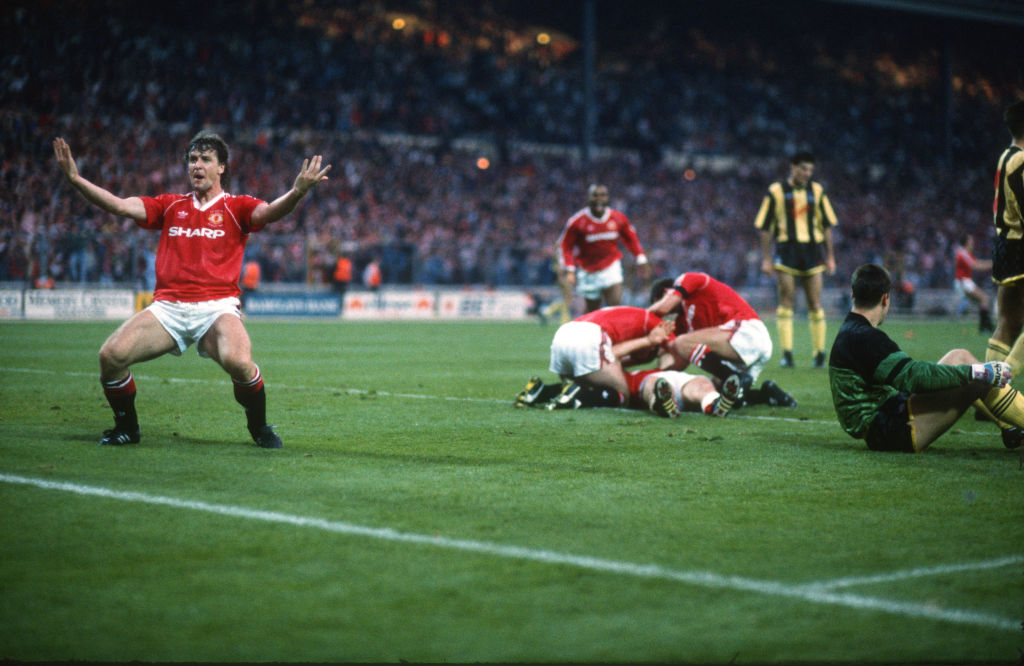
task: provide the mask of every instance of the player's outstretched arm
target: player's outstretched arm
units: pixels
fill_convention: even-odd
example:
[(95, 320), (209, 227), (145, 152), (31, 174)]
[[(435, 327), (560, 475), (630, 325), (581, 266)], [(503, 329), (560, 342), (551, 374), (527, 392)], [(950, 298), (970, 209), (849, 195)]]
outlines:
[(87, 180), (80, 175), (69, 146), (63, 138), (57, 137), (53, 142), (55, 157), (58, 165), (68, 182), (89, 202), (108, 212), (133, 219), (137, 221), (144, 221), (146, 217), (146, 211), (142, 200), (137, 197), (121, 198)]
[(322, 156), (316, 155), (309, 159), (305, 159), (301, 169), (291, 189), (286, 193), (268, 204), (262, 204), (255, 209), (252, 214), (252, 225), (258, 227), (278, 221), (293, 211), (301, 199), (314, 187), (321, 182), (327, 180), (331, 165), (322, 167)]
[(660, 317), (664, 317), (674, 311), (682, 301), (682, 297), (672, 287), (660, 299), (647, 309)]

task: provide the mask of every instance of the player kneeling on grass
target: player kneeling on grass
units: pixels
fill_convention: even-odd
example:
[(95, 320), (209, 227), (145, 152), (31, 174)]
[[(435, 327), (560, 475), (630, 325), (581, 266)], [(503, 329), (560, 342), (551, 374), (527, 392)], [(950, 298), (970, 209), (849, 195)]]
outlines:
[(841, 426), (851, 436), (864, 439), (869, 449), (887, 451), (922, 452), (955, 423), (973, 402), (989, 412), (1001, 427), (1003, 444), (1008, 448), (1018, 448), (1024, 441), (1024, 398), (1009, 385), (1011, 374), (1009, 365), (998, 361), (981, 363), (965, 349), (953, 349), (937, 363), (914, 360), (901, 350), (895, 342), (879, 329), (890, 307), (891, 277), (883, 267), (865, 263), (854, 272), (851, 285), (853, 305), (834, 341), (829, 360), (829, 377), (834, 406)]
[(797, 407), (796, 400), (771, 380), (765, 380), (757, 390), (752, 386), (772, 354), (772, 342), (767, 329), (754, 309), (732, 288), (704, 273), (682, 273), (675, 280), (666, 278), (655, 282), (651, 289), (649, 310), (663, 318), (674, 316), (674, 339), (659, 360), (660, 368), (682, 370), (692, 364), (711, 375), (716, 386), (722, 386), (727, 381), (740, 381), (744, 393), (736, 406), (761, 404), (786, 407)]
[(670, 325), (647, 310), (629, 306), (613, 306), (590, 312), (559, 327), (551, 343), (549, 368), (563, 380), (563, 389), (548, 405), (554, 409), (570, 409), (582, 406), (625, 406), (632, 394), (623, 366), (639, 354), (650, 359), (671, 337)]
[[(630, 306), (616, 306), (595, 310), (563, 325), (557, 330), (551, 345), (550, 370), (560, 376), (562, 382), (556, 385), (545, 385), (535, 376), (517, 397), (515, 406), (538, 406), (543, 404), (548, 409), (569, 409), (604, 406), (627, 406), (639, 394), (640, 382), (636, 373), (625, 372), (624, 367), (649, 362), (672, 341), (671, 324), (647, 310)], [(657, 397), (651, 408), (662, 416), (675, 417), (679, 409), (669, 397), (672, 387), (657, 382), (652, 388)], [(742, 394), (742, 387), (738, 379), (725, 384), (722, 391), (728, 395), (715, 403), (716, 416), (725, 416)]]

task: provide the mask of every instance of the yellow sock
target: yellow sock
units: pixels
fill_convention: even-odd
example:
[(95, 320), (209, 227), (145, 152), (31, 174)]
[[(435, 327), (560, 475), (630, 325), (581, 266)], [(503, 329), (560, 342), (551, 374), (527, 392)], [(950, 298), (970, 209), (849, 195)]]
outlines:
[(1018, 372), (1024, 372), (1024, 335), (1021, 335), (1016, 341), (1005, 357), (1005, 361), (1010, 364), (1012, 370), (1015, 374)]
[[(985, 356), (985, 361), (1001, 361), (1005, 360), (1010, 352), (1011, 347), (1000, 341), (990, 338), (987, 344)], [(975, 400), (974, 407), (978, 410), (1000, 425), (1001, 428), (1011, 427), (1009, 424), (996, 418), (987, 406), (983, 400)]]
[(991, 389), (981, 401), (985, 411), (1003, 428), (1010, 426), (1024, 428), (1024, 397), (1015, 389), (1010, 386)]
[(779, 343), (783, 351), (791, 351), (793, 347), (793, 310), (790, 308), (779, 307), (777, 310), (777, 328), (779, 339)]
[(810, 333), (813, 349), (815, 353), (821, 352), (825, 351), (826, 329), (825, 310), (822, 308), (808, 312)]
[(986, 405), (982, 399), (978, 399), (972, 404), (976, 409), (988, 417), (989, 420), (997, 424), (1002, 429), (1003, 429), (1013, 426), (1011, 424), (996, 418)]
[(988, 341), (985, 356), (985, 361), (1003, 361), (1010, 353), (1011, 347), (1000, 341), (990, 338)]
[(560, 302), (561, 306), (560, 308), (561, 314), (561, 323), (563, 324), (568, 323), (571, 319), (571, 313), (569, 304), (564, 300)]

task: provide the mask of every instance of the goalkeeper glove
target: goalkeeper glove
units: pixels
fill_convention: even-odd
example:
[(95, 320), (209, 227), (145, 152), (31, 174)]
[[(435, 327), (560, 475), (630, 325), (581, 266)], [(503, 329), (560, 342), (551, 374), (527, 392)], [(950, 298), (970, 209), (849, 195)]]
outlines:
[(991, 385), (997, 388), (1001, 388), (1007, 385), (1012, 378), (1012, 372), (1009, 364), (1001, 361), (991, 361), (993, 362), (971, 364), (971, 375), (973, 380), (980, 381)]

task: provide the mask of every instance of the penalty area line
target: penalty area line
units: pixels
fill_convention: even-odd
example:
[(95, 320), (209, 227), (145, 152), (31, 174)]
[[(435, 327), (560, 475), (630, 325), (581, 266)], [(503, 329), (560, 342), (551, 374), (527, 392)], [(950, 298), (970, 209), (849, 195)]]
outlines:
[(592, 571), (640, 578), (670, 580), (700, 587), (732, 590), (862, 610), (871, 610), (909, 617), (1012, 631), (1020, 631), (1021, 621), (968, 610), (941, 607), (831, 591), (823, 585), (797, 585), (717, 574), (712, 572), (675, 570), (651, 564), (642, 564), (482, 541), (434, 536), (297, 515), (127, 491), (0, 473), (0, 482), (129, 502), (162, 506), (276, 524), (315, 529), (327, 532), (393, 542), (413, 544), (539, 563), (567, 566)]
[(806, 584), (807, 589), (832, 590), (838, 588), (891, 582), (931, 576), (938, 576), (966, 572), (1000, 568), (1017, 565), (1024, 564), (1024, 556), (1014, 555), (990, 560), (916, 568), (880, 574), (846, 577)]

